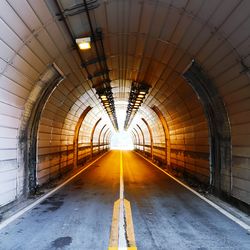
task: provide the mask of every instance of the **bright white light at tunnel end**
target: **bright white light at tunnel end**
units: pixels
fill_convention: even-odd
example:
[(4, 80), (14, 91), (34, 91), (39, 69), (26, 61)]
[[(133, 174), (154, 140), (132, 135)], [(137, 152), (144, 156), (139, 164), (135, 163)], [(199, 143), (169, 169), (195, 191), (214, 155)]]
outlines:
[(111, 138), (111, 142), (110, 146), (111, 150), (132, 150), (134, 149), (134, 145), (132, 140), (131, 135), (129, 132), (122, 130), (121, 131), (115, 132), (112, 134)]

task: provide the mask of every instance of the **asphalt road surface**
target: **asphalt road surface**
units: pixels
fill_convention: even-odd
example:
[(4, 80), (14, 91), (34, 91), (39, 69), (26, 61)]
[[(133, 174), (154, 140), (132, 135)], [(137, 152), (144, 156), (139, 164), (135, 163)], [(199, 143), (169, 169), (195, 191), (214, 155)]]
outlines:
[[(151, 165), (133, 152), (126, 151), (122, 152), (123, 164), (124, 197), (130, 201), (132, 212), (134, 230), (137, 249), (143, 250), (162, 249), (239, 249), (250, 249), (250, 236), (246, 231), (202, 200)], [(101, 250), (108, 250), (114, 203), (119, 198), (120, 178), (120, 151), (111, 151), (87, 170), (73, 180), (54, 195), (50, 197), (0, 231), (0, 250), (14, 249), (19, 250), (62, 249), (83, 250), (92, 249)]]

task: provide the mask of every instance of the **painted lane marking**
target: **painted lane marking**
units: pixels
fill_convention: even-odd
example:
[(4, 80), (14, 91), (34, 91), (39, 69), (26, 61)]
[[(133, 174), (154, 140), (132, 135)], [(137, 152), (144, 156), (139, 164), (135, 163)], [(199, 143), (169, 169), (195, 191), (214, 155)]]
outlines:
[(97, 159), (90, 163), (84, 168), (74, 175), (58, 186), (46, 194), (41, 197), (31, 204), (22, 209), (15, 214), (0, 223), (0, 230), (2, 229), (21, 216), (25, 213), (27, 212), (43, 201), (47, 198), (51, 196), (55, 193), (60, 189), (70, 182), (76, 177), (86, 170), (95, 163), (108, 153), (108, 151), (101, 156), (97, 158)]
[(122, 152), (120, 149), (120, 199), (124, 199), (124, 188), (123, 173), (123, 159)]
[(114, 203), (112, 223), (108, 250), (126, 250), (128, 249), (133, 250), (137, 250), (135, 239), (134, 230), (133, 226), (132, 213), (130, 203), (128, 200), (124, 199), (124, 190), (123, 167), (123, 162), (122, 151), (120, 151), (120, 186), (119, 199)]
[(124, 199), (124, 203), (126, 218), (126, 223), (127, 229), (126, 227), (127, 241), (129, 246), (131, 246), (127, 248), (129, 249), (137, 249), (136, 247), (135, 236), (133, 224), (132, 215), (132, 211), (130, 203), (128, 200)]
[(233, 215), (221, 207), (205, 197), (200, 194), (196, 191), (179, 180), (171, 175), (167, 172), (162, 169), (152, 162), (143, 156), (136, 152), (135, 152), (136, 154), (148, 162), (159, 170), (184, 187), (190, 191), (204, 201), (217, 210), (228, 218), (236, 223), (243, 228), (249, 232), (250, 232), (250, 226)]
[(118, 238), (119, 242), (118, 243), (119, 249), (123, 247), (127, 247), (126, 234), (126, 227), (124, 205), (124, 189), (123, 172), (123, 161), (122, 152), (120, 149), (120, 200), (119, 217), (119, 236)]
[[(124, 232), (120, 230), (121, 223), (120, 222), (120, 205), (121, 203), (119, 198), (114, 204), (113, 214), (111, 230), (110, 235), (109, 246), (108, 250), (128, 250), (126, 249), (133, 250), (137, 250), (133, 225), (132, 214), (130, 203), (128, 200), (124, 199), (124, 203), (125, 217), (125, 223), (126, 227), (124, 228)], [(126, 242), (125, 246), (121, 245), (119, 241), (119, 234), (122, 232), (124, 234)]]
[(109, 250), (113, 250), (118, 249), (118, 239), (119, 233), (118, 235), (119, 229), (119, 225), (118, 227), (119, 219), (119, 208), (120, 204), (118, 199), (114, 204), (113, 213), (111, 229), (110, 235), (109, 246)]

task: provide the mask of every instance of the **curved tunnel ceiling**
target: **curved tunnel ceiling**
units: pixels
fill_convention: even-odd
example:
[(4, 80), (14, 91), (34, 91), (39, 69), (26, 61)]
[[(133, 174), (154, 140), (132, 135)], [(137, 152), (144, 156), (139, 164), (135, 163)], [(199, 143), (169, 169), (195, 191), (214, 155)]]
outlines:
[[(220, 1), (190, 1), (186, 0), (174, 1), (133, 0), (129, 1), (111, 0), (100, 0), (90, 13), (94, 29), (101, 27), (106, 58), (118, 117), (120, 109), (126, 110), (126, 105), (118, 103), (128, 99), (132, 81), (145, 82), (151, 86), (147, 97), (130, 127), (131, 135), (143, 140), (139, 127), (143, 130), (145, 143), (150, 145), (150, 135), (143, 118), (147, 121), (152, 130), (154, 143), (160, 146), (167, 143), (159, 117), (152, 108), (156, 106), (167, 121), (168, 139), (171, 143), (171, 164), (175, 166), (185, 166), (202, 179), (209, 182), (209, 145), (210, 141), (208, 121), (200, 98), (183, 77), (183, 73), (192, 60), (196, 60), (214, 85), (225, 106), (231, 126), (232, 146), (232, 157), (236, 162), (240, 159), (250, 159), (250, 144), (246, 140), (249, 136), (246, 127), (249, 122), (250, 91), (249, 76), (249, 27), (250, 23), (249, 2), (240, 0)], [(8, 141), (10, 150), (1, 156), (1, 160), (18, 159), (17, 139), (24, 110), (28, 108), (27, 101), (30, 94), (50, 65), (55, 63), (62, 73), (63, 79), (55, 88), (45, 104), (39, 121), (38, 152), (45, 160), (47, 154), (66, 147), (69, 151), (74, 140), (74, 130), (81, 115), (88, 106), (92, 107), (81, 129), (87, 125), (90, 131), (101, 117), (101, 123), (96, 126), (96, 140), (104, 125), (114, 131), (108, 116), (105, 112), (85, 69), (81, 67), (81, 61), (63, 22), (59, 20), (57, 8), (54, 1), (27, 0), (23, 1), (0, 1), (0, 30), (1, 114), (5, 118), (1, 122), (1, 126), (11, 123), (11, 134)], [(74, 38), (89, 34), (90, 30), (86, 12), (65, 17)], [(239, 186), (230, 183), (232, 194), (245, 201), (250, 202)], [(83, 2), (82, 1), (61, 0), (57, 2), (63, 11)], [(86, 54), (80, 53), (87, 60), (95, 55), (93, 48)], [(99, 69), (94, 64), (89, 66), (89, 70)], [(103, 129), (103, 137), (110, 132)]]

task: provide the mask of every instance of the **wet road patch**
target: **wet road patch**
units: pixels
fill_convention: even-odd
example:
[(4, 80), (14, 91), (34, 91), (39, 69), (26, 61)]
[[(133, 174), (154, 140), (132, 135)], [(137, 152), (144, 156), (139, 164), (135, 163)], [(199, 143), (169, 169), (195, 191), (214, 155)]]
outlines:
[(51, 242), (51, 246), (54, 248), (59, 249), (64, 248), (66, 246), (70, 245), (72, 242), (72, 237), (67, 236), (65, 237), (60, 237), (55, 240)]
[(48, 206), (43, 212), (53, 211), (51, 212), (58, 210), (64, 203), (64, 198), (59, 196), (53, 196), (46, 199), (46, 200), (41, 203), (41, 205), (48, 205)]

